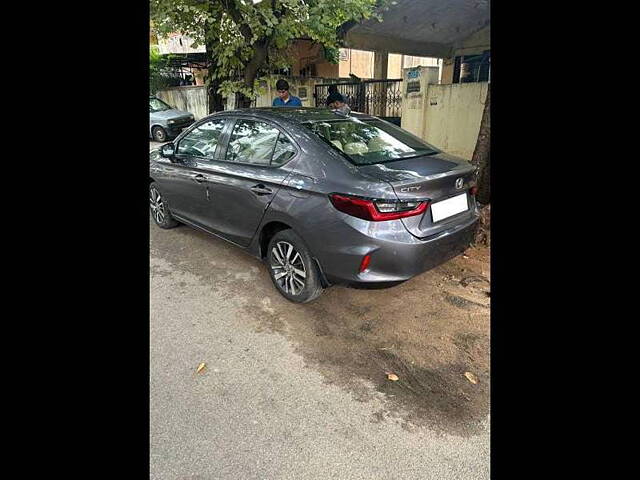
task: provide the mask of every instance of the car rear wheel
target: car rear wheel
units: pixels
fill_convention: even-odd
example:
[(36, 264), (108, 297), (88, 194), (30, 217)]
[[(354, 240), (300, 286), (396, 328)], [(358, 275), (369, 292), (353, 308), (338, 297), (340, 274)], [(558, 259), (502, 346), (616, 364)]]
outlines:
[(317, 266), (303, 240), (292, 230), (288, 229), (276, 233), (269, 243), (267, 254), (268, 267), (272, 281), (279, 292), (290, 301), (297, 303), (306, 303), (315, 300), (323, 291)]
[(153, 138), (156, 142), (166, 142), (168, 137), (166, 132), (163, 128), (159, 126), (155, 126), (152, 130), (152, 134)]
[(149, 187), (150, 197), (150, 208), (152, 216), (156, 224), (161, 228), (168, 229), (176, 227), (179, 223), (172, 217), (167, 204), (163, 196), (158, 189), (156, 183), (152, 182)]

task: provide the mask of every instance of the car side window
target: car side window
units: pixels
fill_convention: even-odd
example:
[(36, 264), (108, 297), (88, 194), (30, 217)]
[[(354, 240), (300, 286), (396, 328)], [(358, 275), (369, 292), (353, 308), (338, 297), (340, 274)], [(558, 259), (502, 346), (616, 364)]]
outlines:
[(252, 120), (238, 120), (235, 125), (229, 141), (226, 153), (226, 161), (233, 162), (247, 163), (261, 165), (270, 165), (278, 137), (280, 133), (278, 129), (266, 123)]
[(276, 166), (280, 166), (284, 164), (292, 157), (296, 154), (296, 149), (286, 136), (280, 133), (277, 140), (276, 145), (272, 159), (271, 165)]
[(218, 144), (225, 122), (224, 118), (217, 120), (211, 120), (201, 124), (190, 132), (180, 140), (176, 153), (186, 155), (211, 158), (214, 158), (216, 148)]

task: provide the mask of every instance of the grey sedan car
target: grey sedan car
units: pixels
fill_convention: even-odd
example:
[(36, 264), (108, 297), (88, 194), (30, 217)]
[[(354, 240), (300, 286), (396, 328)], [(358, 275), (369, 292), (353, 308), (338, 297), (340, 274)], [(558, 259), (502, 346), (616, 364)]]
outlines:
[(172, 107), (156, 97), (151, 96), (149, 100), (150, 126), (149, 134), (152, 139), (158, 142), (164, 142), (171, 138), (175, 138), (185, 128), (194, 123), (194, 115), (189, 112), (179, 110)]
[(229, 241), (265, 262), (275, 287), (283, 296), (294, 302), (308, 302), (318, 297), (331, 284), (389, 286), (405, 281), (458, 255), (472, 243), (479, 216), (476, 201), (475, 168), (463, 160), (444, 153), (404, 130), (375, 117), (356, 113), (346, 116), (325, 109), (307, 108), (257, 108), (216, 113), (200, 120), (170, 143), (150, 152), (150, 206), (153, 219), (160, 228), (169, 228), (184, 223)]

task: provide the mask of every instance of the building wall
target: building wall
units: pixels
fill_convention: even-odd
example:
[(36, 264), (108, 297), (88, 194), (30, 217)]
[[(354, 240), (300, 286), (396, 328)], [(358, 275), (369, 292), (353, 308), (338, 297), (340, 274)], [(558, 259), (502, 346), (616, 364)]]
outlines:
[(288, 54), (291, 59), (291, 76), (298, 76), (303, 75), (301, 71), (311, 64), (315, 67), (315, 74), (305, 76), (331, 77), (334, 78), (338, 77), (339, 72), (338, 64), (333, 64), (326, 60), (324, 56), (324, 51), (321, 45), (310, 41), (302, 40), (297, 40), (288, 48)]
[(454, 57), (462, 55), (471, 55), (480, 54), (485, 50), (490, 49), (490, 26), (487, 26), (470, 36), (458, 45), (454, 47), (452, 57), (445, 59), (444, 58), (441, 83), (446, 84), (451, 84), (453, 81)]
[(395, 54), (389, 53), (388, 57), (387, 78), (392, 79), (401, 78), (402, 71), (403, 55), (401, 54)]
[(397, 79), (402, 77), (402, 69), (405, 68), (421, 66), (434, 66), (439, 67), (441, 63), (441, 60), (437, 58), (412, 56), (399, 54), (393, 54), (391, 52), (388, 56), (388, 60), (387, 79)]
[(273, 100), (277, 95), (275, 84), (279, 78), (284, 78), (290, 84), (290, 94), (300, 97), (303, 107), (315, 107), (315, 99), (313, 96), (316, 84), (331, 83), (339, 80), (335, 77), (282, 77), (273, 75), (269, 80), (263, 80), (260, 85), (265, 92), (256, 99), (256, 107), (271, 106)]
[(424, 124), (427, 105), (427, 95), (429, 84), (437, 84), (438, 80), (438, 71), (437, 67), (416, 67), (412, 68), (403, 69), (402, 78), (402, 108), (401, 127), (419, 137), (424, 139)]
[(351, 73), (363, 79), (370, 79), (374, 78), (374, 52), (370, 51), (357, 50), (353, 49), (341, 49), (341, 58), (339, 64), (339, 69), (338, 73), (340, 78), (349, 78)]
[[(368, 79), (374, 78), (374, 60), (375, 56), (374, 52), (350, 49), (341, 49), (341, 57), (338, 74), (340, 78), (349, 78), (349, 73), (352, 73), (361, 78)], [(439, 66), (441, 61), (437, 58), (423, 57), (389, 53), (388, 55), (387, 74), (386, 78), (391, 79), (397, 79), (402, 77), (402, 68), (421, 66)], [(318, 76), (333, 77), (337, 75), (331, 70), (327, 70), (322, 72), (318, 71)]]
[(484, 104), (489, 86), (488, 82), (477, 82), (473, 83), (453, 84), (442, 85), (432, 84), (428, 87), (423, 134), (425, 141), (451, 154), (470, 160), (474, 151), (484, 108)]
[(322, 63), (316, 63), (316, 72), (318, 77), (335, 78), (339, 78), (339, 64), (333, 64), (329, 62)]
[(456, 84), (437, 84), (437, 67), (418, 67), (403, 70), (403, 101), (401, 126), (405, 129), (446, 152), (468, 160), (472, 157), (478, 134), (489, 82), (480, 82)]

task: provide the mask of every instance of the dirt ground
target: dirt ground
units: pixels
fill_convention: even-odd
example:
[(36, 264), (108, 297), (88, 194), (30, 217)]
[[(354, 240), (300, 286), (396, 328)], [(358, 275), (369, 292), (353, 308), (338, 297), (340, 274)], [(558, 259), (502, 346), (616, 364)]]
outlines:
[[(260, 262), (224, 241), (184, 226), (161, 232), (155, 225), (151, 225), (151, 251), (181, 268), (197, 274), (226, 295), (242, 295), (246, 321), (258, 332), (278, 332), (286, 337), (303, 357), (307, 366), (320, 372), (328, 383), (347, 389), (356, 399), (367, 402), (372, 390), (364, 387), (369, 383), (388, 400), (389, 408), (379, 411), (371, 421), (380, 422), (392, 417), (400, 420), (406, 430), (428, 425), (433, 430), (465, 436), (478, 433), (489, 412), (490, 366), (490, 255), (487, 247), (473, 247), (454, 259), (401, 285), (389, 289), (371, 290), (331, 287), (314, 303), (303, 305), (290, 303), (278, 294), (272, 285), (266, 269)], [(387, 373), (398, 375), (398, 381), (388, 381)]]
[[(357, 290), (339, 287), (329, 288), (320, 300), (309, 305), (299, 306), (287, 304), (275, 307), (268, 298), (262, 301), (262, 313), (256, 316), (253, 307), (247, 307), (247, 314), (254, 314), (259, 327), (281, 332), (295, 342), (307, 362), (322, 373), (327, 381), (350, 389), (362, 402), (367, 400), (367, 389), (361, 388), (363, 379), (371, 382), (391, 400), (395, 408), (388, 412), (381, 411), (379, 419), (392, 415), (402, 417), (405, 426), (428, 425), (455, 434), (472, 434), (489, 412), (489, 310), (490, 294), (488, 249), (471, 248), (465, 254), (398, 287), (381, 290)], [(390, 373), (397, 374), (399, 381), (390, 381), (386, 376)], [(465, 375), (468, 371), (478, 383), (472, 384)]]

